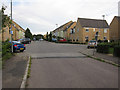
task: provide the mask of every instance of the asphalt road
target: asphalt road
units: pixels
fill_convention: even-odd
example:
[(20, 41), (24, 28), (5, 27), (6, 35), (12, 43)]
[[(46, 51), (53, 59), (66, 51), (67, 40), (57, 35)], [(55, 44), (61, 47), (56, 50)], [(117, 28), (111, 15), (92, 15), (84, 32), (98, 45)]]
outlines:
[(87, 48), (86, 47), (85, 45), (71, 44), (57, 44), (43, 41), (41, 42), (37, 41), (39, 42), (33, 42), (29, 45), (27, 47), (26, 53), (27, 53), (32, 56), (31, 75), (29, 79), (28, 80), (28, 84), (27, 88), (118, 88), (118, 68), (109, 64), (106, 64), (106, 63), (94, 60), (85, 56), (78, 52), (83, 51)]

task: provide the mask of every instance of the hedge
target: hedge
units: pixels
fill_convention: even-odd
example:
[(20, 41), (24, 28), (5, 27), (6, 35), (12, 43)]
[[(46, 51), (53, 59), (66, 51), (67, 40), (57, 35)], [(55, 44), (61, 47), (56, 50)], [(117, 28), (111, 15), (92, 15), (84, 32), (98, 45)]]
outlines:
[(100, 43), (102, 44), (98, 44), (97, 48), (97, 52), (102, 53), (108, 54), (109, 52), (110, 45), (106, 43)]
[(120, 57), (120, 45), (114, 47), (114, 51), (113, 55), (117, 57)]
[(8, 42), (8, 40), (2, 43), (2, 60), (9, 59), (13, 54), (11, 51), (11, 43)]
[(108, 54), (112, 54), (117, 57), (120, 57), (120, 42), (114, 42), (110, 43), (101, 43), (97, 45), (97, 52), (102, 53)]

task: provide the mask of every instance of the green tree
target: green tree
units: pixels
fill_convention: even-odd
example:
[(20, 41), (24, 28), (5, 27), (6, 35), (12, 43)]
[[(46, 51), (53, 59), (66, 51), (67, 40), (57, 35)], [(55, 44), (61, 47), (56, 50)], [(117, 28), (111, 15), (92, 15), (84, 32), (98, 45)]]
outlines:
[(10, 18), (10, 16), (4, 14), (6, 13), (4, 13), (6, 9), (6, 6), (2, 6), (2, 8), (0, 10), (0, 33), (2, 33), (2, 39), (3, 37), (3, 32), (5, 32), (4, 27), (8, 26), (10, 29), (12, 22)]
[(25, 38), (28, 38), (33, 39), (32, 34), (33, 33), (31, 33), (29, 28), (27, 28), (25, 32)]
[(50, 43), (52, 40), (52, 33), (50, 31), (49, 38)]
[(49, 36), (47, 31), (46, 38), (47, 42), (49, 38), (48, 39)]
[(3, 25), (2, 26), (2, 27), (0, 26), (0, 31), (2, 29), (3, 26), (4, 27), (9, 26), (9, 28), (12, 23), (11, 18), (10, 20), (10, 16), (4, 14), (4, 13), (6, 9), (5, 5), (4, 7), (3, 5), (0, 11), (0, 25)]

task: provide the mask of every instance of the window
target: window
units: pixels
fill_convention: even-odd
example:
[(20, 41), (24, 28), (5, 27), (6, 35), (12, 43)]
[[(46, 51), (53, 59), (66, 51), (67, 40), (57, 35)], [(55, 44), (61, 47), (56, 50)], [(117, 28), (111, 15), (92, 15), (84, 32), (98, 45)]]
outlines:
[(99, 29), (99, 33), (101, 30), (102, 29)]
[(75, 27), (73, 30), (73, 33), (75, 33)]
[(88, 42), (89, 37), (87, 35), (85, 38), (86, 43), (87, 42)]
[(107, 40), (107, 38), (108, 37), (104, 36), (104, 40)]
[(89, 29), (86, 29), (86, 32), (89, 32)]
[(95, 28), (93, 28), (94, 33), (95, 32)]
[(107, 29), (104, 29), (104, 33), (107, 33)]

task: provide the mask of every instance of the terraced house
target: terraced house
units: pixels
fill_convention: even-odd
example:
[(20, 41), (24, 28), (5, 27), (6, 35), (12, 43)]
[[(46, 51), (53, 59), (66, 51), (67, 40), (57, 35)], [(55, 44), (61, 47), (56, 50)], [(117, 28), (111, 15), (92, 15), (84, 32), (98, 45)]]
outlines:
[(110, 25), (110, 40), (112, 40), (116, 41), (120, 40), (120, 16), (115, 16), (112, 21)]
[(94, 40), (95, 39), (95, 35), (98, 34), (98, 40), (109, 40), (109, 26), (107, 22), (106, 21), (106, 20), (91, 19), (83, 18), (78, 18), (75, 29), (75, 32), (74, 30), (71, 37), (72, 41), (81, 43), (85, 43), (91, 40)]
[(65, 24), (59, 27), (53, 31), (52, 32), (52, 36), (61, 37), (59, 38), (64, 38), (65, 37), (64, 34), (64, 30), (69, 27), (70, 24), (74, 22), (72, 21), (70, 21)]
[[(20, 39), (25, 37), (25, 31), (21, 26), (16, 23), (17, 22), (12, 21), (13, 25), (12, 24), (12, 29), (13, 33), (12, 38), (14, 40)], [(2, 41), (6, 41), (7, 39), (11, 40), (11, 35), (9, 31), (10, 28), (7, 26), (1, 30), (4, 30), (3, 33), (0, 33), (0, 36), (2, 36), (1, 39), (2, 37)]]
[(76, 22), (72, 22), (74, 23), (71, 23), (69, 27), (64, 30), (65, 35), (64, 33), (66, 39), (71, 41), (72, 39), (72, 42), (74, 37), (72, 37), (72, 34), (75, 30)]

